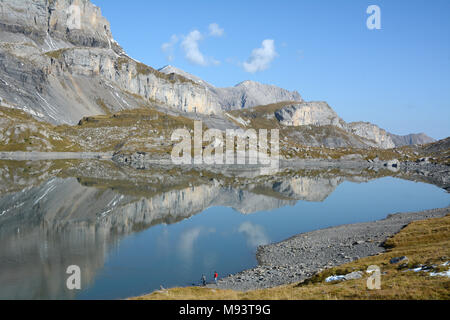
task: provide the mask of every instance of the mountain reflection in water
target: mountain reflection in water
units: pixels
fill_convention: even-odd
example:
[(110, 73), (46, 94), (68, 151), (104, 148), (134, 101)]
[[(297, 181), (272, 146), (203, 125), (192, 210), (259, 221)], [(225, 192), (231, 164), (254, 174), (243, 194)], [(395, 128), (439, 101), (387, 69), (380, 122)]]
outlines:
[[(284, 239), (304, 230), (300, 228), (277, 226), (278, 220), (285, 224), (299, 223), (287, 215), (302, 202), (324, 202), (344, 181), (367, 182), (374, 178), (356, 174), (343, 176), (317, 172), (308, 176), (286, 175), (269, 179), (254, 179), (238, 184), (228, 183), (226, 179), (204, 179), (200, 182), (175, 184), (169, 186), (151, 187), (146, 182), (115, 179), (113, 184), (106, 179), (49, 176), (46, 181), (18, 192), (6, 193), (0, 196), (0, 299), (62, 299), (87, 298), (122, 298), (128, 295), (144, 293), (132, 290), (133, 282), (139, 283), (138, 275), (150, 278), (145, 290), (149, 291), (159, 288), (159, 284), (186, 285), (198, 280), (203, 273), (219, 268), (223, 272), (235, 272), (254, 265), (254, 252), (257, 246)], [(82, 271), (82, 293), (66, 289), (66, 268), (71, 265), (78, 265)], [(449, 200), (443, 191), (433, 186), (421, 184), (437, 196), (424, 205), (439, 205)], [(127, 237), (139, 235), (146, 238), (146, 245), (139, 241), (139, 246), (127, 243)], [(124, 284), (113, 290), (108, 289), (112, 282), (126, 282), (130, 285)], [(261, 216), (261, 221), (245, 219), (246, 215)], [(171, 269), (178, 275), (172, 279), (167, 279)], [(296, 212), (296, 216), (304, 215), (307, 220), (309, 212)], [(114, 268), (106, 268), (109, 258)], [(274, 235), (270, 236), (271, 231), (284, 229)], [(321, 226), (329, 226), (329, 221), (323, 221)], [(223, 263), (222, 259), (238, 261)], [(227, 208), (235, 209), (232, 215)], [(242, 256), (233, 257), (233, 252)], [(126, 249), (120, 248), (123, 242)], [(120, 258), (121, 252), (126, 256)]]

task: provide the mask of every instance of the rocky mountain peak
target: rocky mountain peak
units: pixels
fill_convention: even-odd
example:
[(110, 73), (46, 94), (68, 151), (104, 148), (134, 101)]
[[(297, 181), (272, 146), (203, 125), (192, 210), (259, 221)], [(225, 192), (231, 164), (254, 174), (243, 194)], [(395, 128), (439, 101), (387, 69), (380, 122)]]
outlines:
[(198, 84), (208, 87), (213, 88), (214, 86), (205, 81), (198, 77), (182, 70), (178, 68), (171, 65), (168, 65), (158, 70), (160, 72), (168, 75), (173, 74), (177, 74)]
[(241, 82), (234, 86), (237, 87), (248, 87), (257, 86), (258, 84), (257, 82), (250, 80), (246, 80)]
[(390, 134), (390, 135), (396, 146), (415, 145), (420, 145), (432, 143), (436, 141), (436, 140), (430, 137), (424, 133), (420, 133), (416, 134), (400, 135)]

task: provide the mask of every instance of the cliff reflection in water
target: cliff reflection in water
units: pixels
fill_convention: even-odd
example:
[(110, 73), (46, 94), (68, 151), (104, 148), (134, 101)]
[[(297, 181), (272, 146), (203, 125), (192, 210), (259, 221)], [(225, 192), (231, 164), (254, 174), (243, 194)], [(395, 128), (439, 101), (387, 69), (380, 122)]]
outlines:
[[(345, 178), (332, 176), (326, 178), (319, 175), (308, 177), (296, 176), (286, 176), (235, 185), (216, 179), (210, 179), (204, 184), (187, 184), (173, 185), (171, 189), (158, 192), (157, 188), (150, 188), (146, 183), (115, 180), (114, 184), (95, 178), (84, 179), (54, 177), (37, 186), (1, 196), (0, 201), (0, 299), (46, 299), (75, 298), (74, 292), (66, 289), (66, 268), (70, 265), (78, 265), (83, 270), (82, 287), (87, 288), (94, 282), (96, 275), (103, 266), (108, 255), (124, 236), (161, 224), (174, 224), (212, 207), (231, 207), (243, 214), (250, 214), (295, 205), (299, 200), (312, 201), (324, 201)], [(268, 239), (257, 233), (258, 229), (249, 224), (244, 224), (239, 231), (249, 236), (249, 243), (256, 245), (267, 243)]]

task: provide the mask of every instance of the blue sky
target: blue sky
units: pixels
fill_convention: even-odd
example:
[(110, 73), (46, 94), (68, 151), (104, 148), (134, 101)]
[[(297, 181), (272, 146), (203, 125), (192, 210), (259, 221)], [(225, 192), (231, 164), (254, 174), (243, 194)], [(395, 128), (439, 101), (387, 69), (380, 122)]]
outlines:
[[(448, 137), (450, 133), (450, 0), (418, 1), (367, 1), (363, 0), (321, 1), (280, 0), (276, 1), (232, 0), (222, 1), (192, 0), (188, 1), (110, 0), (91, 0), (101, 8), (104, 16), (110, 21), (113, 35), (131, 57), (157, 68), (170, 64), (198, 76), (218, 87), (232, 86), (244, 80), (252, 80), (298, 91), (307, 100), (325, 100), (347, 121), (370, 121), (394, 133), (401, 134), (424, 132), (438, 139)], [(369, 15), (365, 12), (369, 5), (378, 5), (381, 10), (381, 30), (369, 30), (365, 24)]]

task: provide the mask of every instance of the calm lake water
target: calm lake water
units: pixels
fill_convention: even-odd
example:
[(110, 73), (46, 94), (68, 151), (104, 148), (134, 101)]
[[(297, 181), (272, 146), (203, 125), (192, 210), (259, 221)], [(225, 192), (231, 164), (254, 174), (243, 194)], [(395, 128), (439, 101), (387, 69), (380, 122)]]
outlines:
[[(289, 185), (290, 189), (281, 184), (274, 185), (273, 190), (280, 192), (280, 197), (269, 194), (255, 194), (240, 190), (208, 186), (193, 187), (185, 190), (172, 190), (159, 195), (130, 196), (107, 188), (96, 188), (81, 184), (74, 178), (52, 178), (38, 186), (0, 196), (0, 299), (118, 299), (148, 293), (163, 286), (168, 287), (198, 284), (203, 273), (211, 281), (215, 270), (222, 276), (256, 266), (255, 252), (259, 245), (280, 241), (299, 233), (339, 225), (383, 219), (390, 213), (422, 210), (448, 206), (450, 201), (449, 194), (436, 186), (387, 177), (363, 183), (351, 182), (338, 177), (331, 179), (296, 178)], [(82, 291), (71, 291), (66, 288), (66, 268), (71, 265), (79, 265), (82, 276)], [(286, 197), (287, 188), (291, 197)]]

